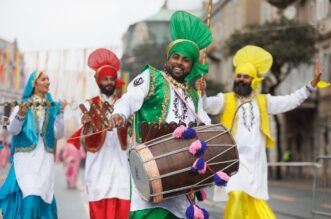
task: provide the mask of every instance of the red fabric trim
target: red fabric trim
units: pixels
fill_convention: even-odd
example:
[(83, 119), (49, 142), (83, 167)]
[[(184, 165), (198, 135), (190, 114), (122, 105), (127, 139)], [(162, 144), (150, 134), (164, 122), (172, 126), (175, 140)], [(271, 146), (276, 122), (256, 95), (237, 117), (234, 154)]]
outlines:
[[(80, 148), (80, 138), (77, 137), (81, 136), (81, 132), (83, 128), (82, 126), (81, 128), (74, 133), (67, 141), (67, 143), (72, 144), (79, 150)], [(73, 139), (70, 138), (75, 138)]]
[(121, 80), (120, 79), (116, 79), (116, 89), (118, 89), (118, 90), (122, 88), (122, 87), (125, 83)]
[[(85, 137), (86, 149), (90, 152), (96, 152), (101, 148), (104, 143), (106, 135), (106, 131), (100, 133)], [(89, 100), (90, 104), (93, 103), (97, 105), (98, 106), (100, 106), (101, 102), (101, 100), (99, 96), (96, 96)], [(96, 123), (97, 115), (95, 114), (91, 117), (95, 124)]]
[(104, 199), (97, 201), (93, 202), (89, 202), (89, 206), (90, 218), (93, 219), (127, 219), (129, 218), (130, 208), (130, 201), (116, 198), (111, 198), (109, 199)]

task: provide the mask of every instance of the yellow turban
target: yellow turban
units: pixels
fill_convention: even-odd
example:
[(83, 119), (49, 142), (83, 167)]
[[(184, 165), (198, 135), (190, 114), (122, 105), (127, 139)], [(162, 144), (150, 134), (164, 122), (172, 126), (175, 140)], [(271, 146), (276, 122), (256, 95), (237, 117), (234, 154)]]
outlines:
[(273, 60), (271, 54), (265, 50), (259, 47), (251, 45), (247, 45), (236, 52), (236, 53), (233, 59), (233, 64), (235, 68), (235, 74), (243, 74), (251, 76), (253, 78), (251, 86), (253, 90), (257, 90), (261, 82), (264, 78), (263, 76), (269, 71), (272, 65)]

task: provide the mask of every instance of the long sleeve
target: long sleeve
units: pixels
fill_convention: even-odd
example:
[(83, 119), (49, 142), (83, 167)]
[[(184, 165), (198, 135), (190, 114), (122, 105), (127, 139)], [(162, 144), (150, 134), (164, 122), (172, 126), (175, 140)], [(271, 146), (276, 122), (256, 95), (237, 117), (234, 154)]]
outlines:
[(127, 118), (134, 113), (140, 109), (143, 104), (145, 98), (148, 94), (149, 90), (149, 86), (150, 81), (149, 77), (149, 73), (148, 69), (142, 73), (137, 76), (128, 86), (127, 93), (124, 94), (116, 103), (114, 107), (114, 114), (121, 114), (125, 116)]
[(13, 110), (9, 119), (9, 123), (8, 130), (10, 134), (14, 135), (18, 135), (21, 131), (22, 127), (25, 117), (22, 117), (17, 114), (19, 109), (17, 105)]
[(316, 90), (311, 86), (309, 82), (307, 85), (303, 87), (288, 95), (281, 96), (277, 96), (267, 95), (268, 107), (268, 113), (271, 114), (276, 114), (286, 112), (293, 109), (297, 107), (305, 101), (309, 96), (312, 90)]
[(58, 115), (55, 120), (54, 126), (55, 138), (58, 139), (62, 138), (64, 135), (64, 113), (62, 112), (59, 114)]
[(215, 115), (220, 113), (223, 107), (224, 101), (224, 94), (222, 93), (220, 93), (215, 96), (207, 97), (204, 95), (202, 98), (203, 104), (203, 108), (207, 113), (211, 115)]

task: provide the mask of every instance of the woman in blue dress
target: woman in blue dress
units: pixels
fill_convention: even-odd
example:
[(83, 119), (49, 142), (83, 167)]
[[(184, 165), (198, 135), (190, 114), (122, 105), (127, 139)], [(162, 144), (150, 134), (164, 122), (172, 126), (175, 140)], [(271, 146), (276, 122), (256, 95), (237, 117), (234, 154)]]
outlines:
[(12, 165), (7, 176), (6, 180), (0, 189), (0, 206), (4, 219), (53, 219), (57, 218), (57, 210), (54, 195), (54, 154), (57, 140), (63, 136), (64, 129), (63, 114), (65, 103), (54, 102), (49, 90), (50, 83), (48, 75), (44, 72), (35, 71), (30, 76), (25, 87), (21, 104), (14, 108), (9, 119), (10, 123), (8, 127), (9, 132), (13, 135), (11, 149), (11, 161)]

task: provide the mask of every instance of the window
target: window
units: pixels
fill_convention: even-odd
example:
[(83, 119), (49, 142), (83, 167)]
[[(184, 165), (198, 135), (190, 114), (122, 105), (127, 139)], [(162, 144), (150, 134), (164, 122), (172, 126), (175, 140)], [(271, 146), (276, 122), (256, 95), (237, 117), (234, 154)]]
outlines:
[(330, 79), (330, 73), (329, 64), (331, 60), (329, 59), (331, 58), (329, 53), (326, 51), (322, 53), (321, 62), (323, 70), (323, 74), (321, 79), (325, 81), (329, 81)]
[(262, 3), (261, 1), (260, 10), (260, 23), (263, 24), (268, 21), (271, 21), (272, 17), (272, 6), (268, 3), (263, 1)]
[(329, 14), (329, 0), (316, 0), (316, 19), (319, 21), (325, 19)]

